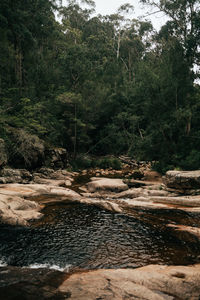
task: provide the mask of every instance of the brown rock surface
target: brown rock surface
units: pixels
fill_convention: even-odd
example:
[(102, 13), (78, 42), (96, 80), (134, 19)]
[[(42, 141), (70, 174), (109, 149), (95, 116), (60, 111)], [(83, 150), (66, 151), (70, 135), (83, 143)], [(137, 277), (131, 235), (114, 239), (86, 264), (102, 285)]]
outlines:
[(97, 178), (93, 177), (95, 178), (91, 178), (91, 183), (90, 181), (87, 185), (89, 192), (104, 191), (119, 192), (123, 191), (128, 190), (128, 186), (124, 183), (122, 179), (118, 179), (102, 178)]
[(39, 212), (41, 208), (36, 202), (26, 200), (19, 197), (15, 196), (4, 195), (0, 194), (0, 222), (12, 225), (27, 225), (27, 221), (33, 219), (37, 219), (41, 217), (43, 215)]
[(184, 190), (185, 189), (199, 189), (200, 187), (200, 170), (195, 170), (197, 171), (168, 171), (163, 179), (163, 180), (167, 187), (172, 188), (180, 189)]
[(20, 299), (27, 300), (51, 299), (57, 300), (61, 299), (80, 300), (126, 300), (130, 299), (153, 300), (199, 300), (200, 294), (200, 264), (190, 266), (173, 266), (151, 265), (136, 269), (121, 269), (99, 270), (80, 272), (68, 274), (57, 271), (45, 269), (32, 269), (12, 267), (4, 267), (0, 268), (0, 291), (1, 299), (12, 300)]
[(41, 300), (45, 299), (52, 300), (57, 300), (66, 299), (62, 293), (57, 290), (58, 287), (63, 281), (66, 277), (66, 274), (58, 271), (46, 269), (33, 269), (13, 267), (4, 267), (0, 269), (0, 300)]
[(39, 212), (42, 208), (39, 204), (34, 201), (28, 201), (31, 200), (36, 200), (42, 196), (47, 196), (47, 197), (38, 201), (40, 204), (44, 204), (53, 202), (58, 201), (78, 201), (81, 197), (79, 194), (70, 189), (52, 185), (48, 184), (26, 184), (28, 185), (20, 184), (6, 184), (0, 186), (0, 222), (13, 225), (27, 225), (29, 220), (34, 219), (38, 219), (43, 215)]
[(66, 280), (62, 284), (59, 288), (59, 291), (65, 295), (69, 295), (69, 299), (74, 300), (94, 300), (98, 299), (111, 300), (139, 299), (154, 300), (170, 300), (174, 299), (189, 300), (198, 300), (200, 296), (200, 265), (198, 265), (183, 267), (185, 266), (171, 266), (151, 265), (136, 269), (99, 270), (82, 273), (73, 274)]

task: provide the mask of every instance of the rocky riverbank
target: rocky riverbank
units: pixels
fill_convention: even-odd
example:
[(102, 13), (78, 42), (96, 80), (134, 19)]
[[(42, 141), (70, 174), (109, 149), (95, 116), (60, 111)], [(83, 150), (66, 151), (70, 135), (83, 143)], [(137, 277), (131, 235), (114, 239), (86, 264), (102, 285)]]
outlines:
[(2, 299), (11, 300), (15, 299), (32, 300), (44, 299), (59, 300), (65, 299), (78, 300), (94, 300), (98, 299), (111, 300), (139, 299), (154, 300), (171, 300), (175, 299), (188, 300), (198, 300), (200, 295), (200, 264), (190, 266), (170, 266), (150, 265), (145, 267), (134, 269), (118, 269), (86, 271), (76, 271), (69, 273), (61, 272), (53, 270), (41, 269), (29, 269), (13, 267), (4, 267), (0, 268), (0, 294)]
[[(198, 181), (200, 177), (200, 171), (188, 172), (187, 187), (185, 190), (185, 180), (181, 190), (180, 188), (181, 184), (180, 179), (183, 173), (185, 179), (187, 177), (187, 172), (169, 171), (163, 179), (157, 173), (150, 171), (144, 171), (144, 176), (142, 180), (128, 179), (124, 170), (119, 171), (109, 170), (96, 170), (84, 171), (80, 174), (76, 172), (70, 172), (63, 170), (54, 171), (53, 169), (43, 168), (36, 173), (24, 176), (26, 170), (13, 170), (13, 174), (10, 170), (4, 170), (4, 174), (12, 174), (7, 181), (12, 182), (16, 178), (14, 174), (18, 173), (23, 183), (8, 183), (0, 185), (0, 214), (1, 222), (16, 225), (14, 224), (24, 225), (28, 224), (28, 220), (35, 219), (42, 217), (41, 209), (49, 203), (71, 201), (94, 205), (116, 212), (125, 213), (140, 209), (177, 209), (192, 212), (200, 212), (200, 199)], [(177, 185), (177, 179), (179, 182), (179, 189), (171, 188)], [(106, 175), (113, 178), (102, 177)]]
[[(153, 172), (145, 169), (143, 178), (139, 179), (128, 178), (127, 171), (99, 170), (84, 171), (80, 174), (63, 170), (42, 169), (30, 175), (24, 171), (16, 170), (12, 172), (18, 172), (18, 183), (1, 183), (0, 188), (0, 217), (2, 223), (17, 225), (29, 225), (30, 220), (41, 218), (44, 206), (54, 202), (78, 202), (98, 206), (111, 211), (132, 215), (137, 218), (145, 219), (146, 222), (164, 222), (160, 225), (166, 227), (175, 234), (185, 234), (185, 240), (200, 239), (200, 222), (195, 219), (195, 224), (185, 220), (165, 220), (161, 217), (150, 215), (150, 211), (158, 210), (162, 211), (175, 209), (181, 211), (200, 213), (200, 197), (199, 193), (200, 187), (200, 170), (192, 173), (173, 171), (168, 172), (164, 178)], [(116, 299), (199, 299), (200, 293), (200, 264), (190, 266), (168, 266), (150, 265), (142, 268), (134, 269), (101, 270), (89, 271), (74, 270), (72, 273), (49, 270), (36, 270), (2, 266), (0, 270), (0, 294), (6, 299)], [(12, 182), (11, 177), (7, 176), (6, 182)]]

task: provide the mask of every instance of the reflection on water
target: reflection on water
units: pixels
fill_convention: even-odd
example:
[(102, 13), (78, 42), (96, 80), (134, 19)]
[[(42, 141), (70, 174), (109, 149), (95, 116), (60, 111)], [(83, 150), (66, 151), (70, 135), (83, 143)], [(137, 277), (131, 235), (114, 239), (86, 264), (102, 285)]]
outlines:
[(194, 262), (199, 251), (199, 244), (190, 244), (178, 239), (166, 231), (161, 230), (160, 226), (152, 226), (132, 217), (108, 212), (98, 208), (81, 204), (69, 204), (63, 205), (51, 206), (45, 209), (45, 216), (41, 221), (33, 223), (33, 227), (27, 228), (6, 226), (1, 225), (0, 232), (0, 259), (7, 262), (10, 265), (23, 266), (27, 266), (35, 264), (42, 264), (55, 265), (63, 268), (69, 265), (77, 266), (90, 269), (97, 268), (135, 267), (153, 263), (166, 264), (188, 264)]

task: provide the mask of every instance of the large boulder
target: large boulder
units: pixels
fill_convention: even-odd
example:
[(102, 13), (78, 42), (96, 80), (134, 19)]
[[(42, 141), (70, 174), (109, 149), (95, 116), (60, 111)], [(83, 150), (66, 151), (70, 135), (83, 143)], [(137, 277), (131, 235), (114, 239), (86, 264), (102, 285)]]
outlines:
[(18, 299), (29, 300), (46, 299), (59, 300), (63, 299), (78, 300), (95, 300), (99, 299), (110, 300), (142, 299), (151, 300), (171, 300), (175, 299), (188, 300), (193, 299), (198, 300), (200, 296), (200, 264), (190, 266), (173, 266), (151, 265), (135, 269), (123, 269), (99, 270), (79, 272), (73, 274), (61, 272), (53, 270), (43, 269), (35, 269), (11, 267), (5, 267), (0, 268), (0, 291), (1, 299), (11, 300)]
[(93, 300), (100, 299), (109, 300), (111, 299), (116, 300), (135, 299), (158, 300), (167, 300), (180, 299), (185, 300), (194, 299), (198, 300), (200, 296), (200, 265), (188, 266), (189, 267), (179, 266), (172, 266), (150, 265), (145, 267), (136, 269), (98, 270), (73, 274), (66, 279), (60, 287), (59, 291), (72, 300)]
[(27, 225), (29, 220), (36, 219), (40, 218), (43, 215), (39, 212), (41, 208), (37, 203), (36, 203), (32, 201), (26, 200), (20, 197), (0, 194), (0, 223), (4, 223), (12, 225)]
[(200, 170), (197, 170), (193, 171), (168, 171), (163, 179), (164, 182), (167, 187), (172, 188), (185, 190), (190, 189), (200, 189)]
[(91, 182), (88, 183), (87, 186), (89, 192), (93, 192), (100, 191), (105, 192), (103, 191), (117, 192), (121, 192), (127, 190), (128, 190), (128, 185), (124, 183), (122, 179), (118, 179), (102, 178), (91, 178)]
[(68, 153), (66, 149), (62, 148), (54, 148), (50, 149), (47, 149), (45, 152), (45, 165), (51, 168), (56, 169), (63, 169), (67, 167), (68, 165)]

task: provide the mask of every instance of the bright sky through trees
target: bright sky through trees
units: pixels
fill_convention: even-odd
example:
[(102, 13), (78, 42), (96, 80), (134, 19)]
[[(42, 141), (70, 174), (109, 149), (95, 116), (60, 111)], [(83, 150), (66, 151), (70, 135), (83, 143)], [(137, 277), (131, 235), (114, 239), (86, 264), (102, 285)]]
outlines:
[(161, 26), (165, 23), (167, 18), (162, 14), (164, 13), (158, 13), (154, 14), (155, 8), (153, 11), (153, 9), (149, 7), (145, 7), (145, 8), (140, 4), (138, 0), (95, 0), (96, 6), (96, 12), (101, 14), (104, 15), (113, 13), (117, 11), (117, 10), (122, 4), (129, 3), (134, 6), (134, 10), (133, 17), (147, 16), (146, 18), (150, 20), (153, 24), (153, 25), (156, 29), (160, 29)]

